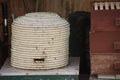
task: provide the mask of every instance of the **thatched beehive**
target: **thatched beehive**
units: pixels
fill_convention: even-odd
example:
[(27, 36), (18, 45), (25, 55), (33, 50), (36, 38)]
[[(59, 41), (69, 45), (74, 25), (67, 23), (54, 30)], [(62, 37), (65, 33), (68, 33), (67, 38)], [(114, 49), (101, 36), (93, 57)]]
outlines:
[(67, 65), (68, 63), (68, 57), (69, 51), (68, 53), (69, 39), (69, 24), (65, 19), (61, 18), (58, 14), (54, 13), (46, 12), (37, 12), (35, 13), (29, 13), (23, 16), (21, 16), (15, 19), (12, 24), (12, 29), (11, 52), (11, 65), (14, 67), (24, 69), (50, 69), (62, 67)]

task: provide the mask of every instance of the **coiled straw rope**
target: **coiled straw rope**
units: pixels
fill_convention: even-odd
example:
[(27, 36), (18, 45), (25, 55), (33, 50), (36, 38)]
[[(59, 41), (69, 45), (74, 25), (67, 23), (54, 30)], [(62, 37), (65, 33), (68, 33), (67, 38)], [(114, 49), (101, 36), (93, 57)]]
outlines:
[(69, 24), (65, 19), (61, 18), (58, 14), (49, 12), (37, 12), (33, 13), (28, 13), (15, 19), (12, 24), (12, 29), (11, 52), (11, 65), (14, 67), (24, 69), (50, 69), (62, 67), (67, 65), (68, 63), (68, 57), (69, 35)]

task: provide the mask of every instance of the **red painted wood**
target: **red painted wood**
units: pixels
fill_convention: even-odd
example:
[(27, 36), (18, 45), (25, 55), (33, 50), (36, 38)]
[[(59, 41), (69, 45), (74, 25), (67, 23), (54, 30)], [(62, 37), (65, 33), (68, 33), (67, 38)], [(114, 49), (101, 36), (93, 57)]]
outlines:
[(120, 10), (98, 10), (96, 11), (92, 10), (91, 15), (92, 19), (91, 17), (91, 26), (92, 24), (91, 30), (96, 31), (120, 31), (120, 27), (117, 27), (118, 24), (119, 26), (120, 21), (117, 19), (120, 18)]
[(114, 49), (116, 50), (120, 50), (120, 42), (114, 42)]
[(107, 55), (103, 54), (104, 55), (98, 54), (100, 55), (91, 55), (91, 74), (120, 74), (120, 62), (119, 64), (120, 60), (120, 54)]
[(118, 42), (120, 42), (120, 31), (100, 31), (92, 32), (91, 30), (90, 37), (90, 50), (91, 54), (111, 54), (120, 53), (120, 49), (119, 48), (118, 50), (119, 46)]
[(114, 69), (118, 71), (120, 71), (120, 61), (115, 61), (113, 65), (114, 65)]
[(91, 74), (120, 74), (120, 9), (108, 10), (93, 10), (93, 7), (94, 1), (91, 5), (91, 22), (90, 39), (90, 47), (91, 63)]
[(120, 27), (120, 18), (116, 18), (115, 21), (115, 25), (116, 27)]

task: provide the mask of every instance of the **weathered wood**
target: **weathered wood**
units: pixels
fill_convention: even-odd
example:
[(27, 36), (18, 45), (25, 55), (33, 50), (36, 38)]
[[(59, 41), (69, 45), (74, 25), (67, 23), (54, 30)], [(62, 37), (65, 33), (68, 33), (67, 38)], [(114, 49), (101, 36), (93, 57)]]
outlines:
[(76, 11), (90, 11), (90, 0), (45, 0), (45, 2), (46, 6), (44, 10), (46, 11), (50, 11), (58, 13), (63, 17), (66, 18), (68, 18), (68, 15), (73, 12)]
[[(90, 40), (90, 45), (91, 61), (91, 74), (120, 74), (120, 58), (119, 60), (120, 56), (119, 54), (120, 52), (120, 46), (119, 42), (120, 40), (119, 36), (120, 32), (119, 25), (120, 27), (120, 21), (119, 17), (120, 17), (118, 13), (120, 13), (120, 11), (117, 7), (119, 7), (118, 3), (116, 7), (116, 2), (101, 2), (101, 1), (99, 2), (92, 3), (91, 12), (91, 23)], [(104, 5), (106, 3), (107, 3), (107, 11)], [(95, 4), (97, 3), (97, 5)], [(109, 8), (108, 6), (109, 4)], [(93, 8), (94, 6), (94, 10)]]
[(49, 11), (59, 13), (62, 17), (67, 18), (70, 13), (76, 11), (90, 11), (90, 0), (9, 0), (10, 10), (11, 13), (15, 15), (15, 17), (20, 16), (28, 12), (43, 11)]
[(98, 79), (110, 79), (115, 80), (116, 79), (116, 75), (111, 75), (99, 74), (98, 77)]
[(104, 2), (108, 2), (111, 1), (109, 2), (114, 1), (120, 1), (118, 0), (91, 0), (91, 3), (93, 1), (98, 2), (96, 1), (100, 2), (100, 1)]
[(115, 53), (112, 55), (91, 55), (91, 73), (94, 74), (120, 74), (120, 70), (115, 68), (117, 66), (115, 65), (114, 65), (116, 61), (120, 61), (119, 57), (120, 55), (116, 53), (115, 55)]

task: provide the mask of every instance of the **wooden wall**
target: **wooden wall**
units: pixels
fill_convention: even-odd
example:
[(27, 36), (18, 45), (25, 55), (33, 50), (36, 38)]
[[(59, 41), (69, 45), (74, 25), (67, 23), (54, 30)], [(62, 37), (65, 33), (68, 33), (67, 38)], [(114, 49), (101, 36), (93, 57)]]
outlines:
[[(59, 14), (63, 17), (67, 19), (69, 14), (75, 11), (88, 11), (86, 12), (90, 11), (90, 0), (0, 0), (0, 3), (4, 1), (6, 1), (8, 5), (8, 17), (9, 23), (8, 21), (9, 25), (9, 36), (12, 36), (10, 35), (11, 33), (11, 26), (12, 20), (12, 16), (13, 14), (15, 18), (19, 16), (26, 14), (24, 13), (32, 12), (47, 11), (51, 12), (55, 12)], [(3, 40), (3, 34), (2, 30), (3, 32), (2, 25), (2, 14), (1, 5), (0, 8), (0, 40)], [(9, 37), (9, 41), (10, 43), (10, 39)]]
[[(11, 30), (10, 32), (11, 26), (10, 28), (12, 21), (12, 17), (11, 19), (12, 13), (15, 17), (15, 18), (19, 16), (26, 14), (24, 13), (32, 12), (47, 11), (51, 12), (55, 12), (59, 14), (63, 17), (67, 19), (69, 14), (75, 11), (85, 11), (89, 12), (90, 10), (90, 1), (120, 1), (118, 0), (0, 0), (0, 3), (4, 1), (6, 1), (8, 4), (8, 12), (9, 18), (8, 16), (9, 22), (9, 36), (10, 34)], [(1, 41), (3, 36), (2, 27), (2, 16), (1, 5), (0, 8), (0, 39)]]
[(43, 11), (49, 11), (58, 13), (65, 18), (67, 18), (70, 13), (76, 11), (90, 11), (90, 6), (89, 8), (90, 4), (90, 0), (9, 0), (10, 2), (12, 13), (14, 13), (15, 16), (19, 16), (22, 15), (27, 12)]
[(46, 11), (50, 11), (54, 12), (59, 13), (62, 17), (67, 18), (69, 14), (75, 11), (90, 11), (90, 6), (89, 8), (90, 4), (90, 0), (44, 0), (44, 10)]

